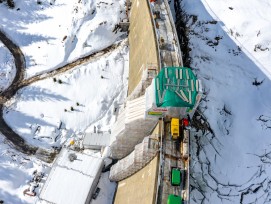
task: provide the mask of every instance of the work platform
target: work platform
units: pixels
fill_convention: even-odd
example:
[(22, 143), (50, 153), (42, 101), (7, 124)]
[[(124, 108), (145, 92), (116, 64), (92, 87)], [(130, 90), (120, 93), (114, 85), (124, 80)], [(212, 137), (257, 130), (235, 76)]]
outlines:
[[(182, 145), (184, 141), (184, 138), (182, 134), (180, 140), (172, 140), (170, 133), (170, 121), (164, 121), (162, 129), (163, 129), (163, 133), (160, 138), (161, 142), (160, 159), (160, 172), (158, 173), (159, 177), (158, 182), (158, 192), (157, 203), (162, 204), (167, 203), (168, 199), (170, 195), (176, 195), (182, 197), (183, 203), (187, 204), (189, 199), (189, 157), (182, 152)], [(181, 172), (181, 183), (175, 187), (171, 181), (172, 177), (171, 173), (173, 168), (179, 169)]]
[(157, 0), (150, 3), (151, 12), (155, 23), (156, 37), (158, 40), (158, 51), (160, 55), (160, 60), (161, 66), (160, 64), (161, 69), (164, 67), (170, 67), (174, 66), (176, 67), (183, 66), (182, 57), (181, 51), (175, 26), (171, 13), (169, 6), (167, 2), (163, 0)]

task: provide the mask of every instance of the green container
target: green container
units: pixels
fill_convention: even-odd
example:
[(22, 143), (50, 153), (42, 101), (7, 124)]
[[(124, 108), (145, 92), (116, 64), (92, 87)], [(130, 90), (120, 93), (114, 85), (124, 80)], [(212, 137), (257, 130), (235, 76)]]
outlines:
[(172, 169), (171, 174), (171, 184), (175, 186), (178, 185), (182, 184), (181, 183), (181, 171), (178, 169)]
[(176, 195), (171, 194), (168, 196), (167, 203), (168, 204), (182, 204), (182, 198), (181, 197)]

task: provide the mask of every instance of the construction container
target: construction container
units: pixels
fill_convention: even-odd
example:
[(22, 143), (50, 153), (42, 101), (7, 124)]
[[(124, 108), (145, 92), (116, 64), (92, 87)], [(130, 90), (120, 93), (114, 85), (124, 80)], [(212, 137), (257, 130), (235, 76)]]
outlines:
[(172, 118), (171, 121), (171, 133), (172, 139), (178, 139), (180, 135), (179, 130), (179, 119), (177, 118)]
[(181, 184), (181, 173), (180, 169), (174, 168), (171, 170), (171, 184), (175, 186), (177, 186)]
[(167, 204), (182, 204), (182, 198), (179, 196), (171, 194), (170, 193), (167, 200)]

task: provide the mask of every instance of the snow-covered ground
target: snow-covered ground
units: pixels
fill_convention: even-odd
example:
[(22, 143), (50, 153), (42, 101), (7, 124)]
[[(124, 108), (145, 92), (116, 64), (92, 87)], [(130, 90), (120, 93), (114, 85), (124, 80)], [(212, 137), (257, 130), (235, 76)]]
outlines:
[[(0, 136), (0, 147), (1, 151), (0, 156), (0, 200), (4, 201), (4, 204), (17, 204), (24, 203), (22, 204), (30, 203), (34, 203), (36, 198), (28, 196), (24, 196), (23, 191), (29, 187), (29, 182), (33, 179), (34, 175), (33, 174), (35, 171), (40, 172), (47, 172), (47, 165), (33, 157), (30, 157), (20, 153), (10, 148), (1, 134)], [(41, 188), (39, 186), (37, 190)]]
[(18, 0), (14, 0), (15, 4), (15, 9), (8, 9), (4, 3), (0, 4), (0, 29), (4, 31), (22, 50), (25, 56), (27, 69), (26, 78), (47, 70), (51, 70), (83, 56), (100, 50), (110, 45), (124, 33), (116, 32), (116, 26), (125, 16), (124, 0), (117, 1), (111, 0), (99, 1), (101, 0), (80, 0), (76, 1), (56, 0), (42, 0), (36, 1), (28, 0), (22, 1)]
[(200, 109), (208, 120), (214, 134), (197, 132), (192, 140), (191, 181), (192, 186), (191, 197), (191, 203), (271, 203), (270, 187), (271, 161), (270, 141), (271, 129), (271, 80), (271, 52), (270, 37), (271, 13), (262, 11), (271, 11), (271, 3), (267, 0), (260, 1), (244, 0), (235, 1), (231, 0), (226, 1), (222, 0), (183, 0), (182, 4), (185, 11), (189, 16), (188, 25), (191, 50), (190, 54), (192, 61), (191, 66), (202, 80), (205, 91), (205, 97), (200, 105)]
[[(271, 203), (270, 191), (271, 157), (270, 145), (271, 125), (271, 81), (270, 44), (271, 4), (268, 0), (257, 1), (249, 0), (182, 0), (183, 8), (190, 17), (188, 23), (192, 62), (191, 66), (202, 80), (205, 90), (205, 97), (199, 107), (210, 124), (214, 134), (197, 132), (192, 140), (191, 181), (192, 187), (190, 203)], [(74, 133), (83, 132), (90, 125), (107, 131), (114, 120), (113, 110), (125, 98), (127, 84), (128, 52), (126, 46), (120, 46), (117, 50), (74, 68), (67, 72), (35, 83), (19, 91), (18, 95), (10, 102), (5, 110), (5, 118), (14, 130), (23, 136), (29, 143), (44, 147), (61, 144)], [(124, 0), (117, 1), (109, 0), (100, 1), (94, 0), (64, 1), (66, 0), (23, 1), (15, 0), (15, 9), (8, 9), (5, 3), (0, 3), (0, 27), (22, 50), (26, 58), (26, 78), (56, 68), (76, 59), (107, 47), (118, 40), (123, 33), (115, 31), (115, 26), (125, 15)], [(46, 172), (46, 166), (37, 159), (20, 154), (4, 143), (4, 138), (0, 135), (0, 199), (7, 203), (34, 203), (35, 199), (23, 195), (23, 190), (28, 187), (27, 182), (32, 179), (34, 170)], [(6, 48), (0, 43), (0, 87), (7, 87), (14, 75), (13, 59)], [(104, 195), (112, 195), (113, 187)], [(56, 137), (46, 137), (50, 134)]]
[(84, 132), (89, 125), (97, 123), (101, 130), (107, 131), (114, 120), (113, 113), (115, 107), (119, 104), (123, 103), (123, 100), (126, 95), (127, 85), (127, 71), (124, 76), (124, 72), (128, 67), (128, 51), (124, 42), (120, 47), (107, 56), (103, 56), (93, 61), (77, 67), (63, 74), (34, 83), (20, 90), (17, 96), (13, 99), (14, 103), (10, 104), (4, 111), (4, 117), (6, 121), (18, 134), (22, 136), (31, 144), (38, 146), (47, 148), (50, 146), (58, 146), (66, 140), (67, 136), (71, 136), (71, 133), (77, 132)]
[(115, 182), (110, 182), (109, 177), (109, 172), (104, 172), (106, 173), (102, 173), (101, 176), (100, 180), (98, 184), (98, 187), (101, 189), (99, 193), (100, 196), (99, 196), (95, 199), (91, 201), (91, 204), (108, 204), (112, 202), (115, 194), (116, 184)]
[[(34, 157), (30, 157), (20, 153), (10, 147), (2, 135), (0, 135), (0, 147), (1, 151), (0, 156), (0, 201), (4, 201), (4, 204), (24, 204), (35, 203), (40, 199), (36, 196), (32, 197), (27, 195), (24, 195), (24, 191), (34, 184), (38, 184), (38, 186), (34, 189), (38, 196), (47, 178), (51, 168), (52, 163), (49, 165), (43, 162), (38, 160)], [(102, 173), (98, 185), (100, 191), (96, 199), (91, 202), (94, 204), (106, 204), (111, 203), (113, 199), (116, 186), (116, 182), (109, 182), (109, 172), (104, 172), (106, 173)], [(41, 181), (35, 182), (35, 175), (40, 173), (43, 175)], [(89, 151), (86, 151), (87, 154), (98, 156), (101, 154), (97, 152), (95, 153)]]
[[(110, 0), (101, 1), (94, 0), (67, 1), (63, 0), (25, 1), (14, 0), (15, 8), (10, 10), (5, 3), (0, 3), (0, 29), (15, 43), (21, 48), (26, 60), (26, 78), (63, 66), (77, 59), (100, 51), (115, 43), (120, 43), (115, 49), (102, 52), (81, 64), (63, 73), (32, 84), (18, 91), (15, 97), (7, 103), (4, 109), (4, 117), (6, 121), (12, 128), (26, 139), (29, 143), (39, 147), (48, 148), (52, 146), (59, 146), (70, 141), (70, 138), (81, 137), (84, 130), (93, 131), (94, 126), (101, 131), (108, 131), (115, 118), (114, 111), (123, 101), (126, 96), (128, 71), (128, 48), (124, 39), (127, 33), (122, 33), (117, 25), (125, 16), (125, 0), (116, 1)], [(37, 199), (22, 194), (29, 186), (29, 182), (33, 177), (34, 170), (47, 173), (48, 169), (45, 164), (33, 157), (28, 157), (10, 148), (5, 142), (4, 136), (0, 135), (0, 199), (6, 204), (35, 203)], [(15, 74), (14, 59), (6, 47), (1, 42), (0, 47), (0, 89), (8, 87)], [(108, 174), (102, 174), (101, 184), (103, 188), (95, 202), (107, 204), (112, 201), (115, 187), (115, 183), (109, 183)], [(38, 194), (40, 186), (35, 190)]]
[(1, 58), (0, 65), (0, 92), (1, 92), (9, 86), (13, 79), (15, 75), (15, 66), (14, 61), (9, 50), (5, 47), (1, 41), (0, 42), (0, 60)]

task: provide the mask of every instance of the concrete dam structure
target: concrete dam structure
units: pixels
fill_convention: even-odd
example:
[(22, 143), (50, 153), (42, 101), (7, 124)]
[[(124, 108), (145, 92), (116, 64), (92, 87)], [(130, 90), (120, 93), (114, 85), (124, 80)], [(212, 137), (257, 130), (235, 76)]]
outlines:
[[(111, 167), (109, 178), (113, 181), (118, 181), (119, 185), (116, 195), (116, 199), (120, 204), (125, 203), (130, 203), (131, 199), (136, 203), (142, 203), (142, 198), (146, 199), (151, 203), (189, 203), (189, 168), (190, 164), (189, 151), (189, 140), (190, 136), (189, 131), (184, 125), (184, 120), (188, 121), (189, 118), (193, 116), (201, 98), (201, 84), (190, 68), (183, 67), (182, 54), (174, 22), (169, 5), (167, 0), (132, 0), (129, 16), (130, 23), (129, 30), (129, 45), (130, 46), (128, 96), (126, 101), (121, 108), (116, 121), (112, 128), (110, 150), (111, 148), (111, 158), (120, 160)], [(172, 137), (170, 129), (172, 117), (181, 121), (178, 125), (181, 134), (176, 138)], [(173, 169), (179, 176), (178, 185), (172, 185), (171, 181)], [(148, 189), (152, 191), (141, 192), (143, 187), (150, 183), (154, 185)], [(151, 172), (141, 183), (135, 182), (141, 177), (145, 177), (146, 171)], [(128, 189), (135, 189), (132, 193), (127, 196)], [(123, 187), (127, 184), (127, 188)]]
[(145, 136), (148, 136), (152, 127), (157, 123), (157, 118), (146, 119), (146, 97), (145, 92), (147, 87), (151, 84), (152, 80), (157, 74), (161, 70), (161, 66), (182, 66), (182, 56), (176, 31), (169, 8), (167, 1), (161, 1), (154, 5), (147, 0), (133, 0), (131, 3), (130, 15), (129, 40), (130, 53), (129, 58), (129, 72), (128, 95), (127, 101), (121, 109), (116, 122), (112, 128), (112, 136), (111, 148), (112, 152), (111, 157), (115, 159), (120, 159), (126, 156), (132, 152), (135, 145), (141, 142)]

